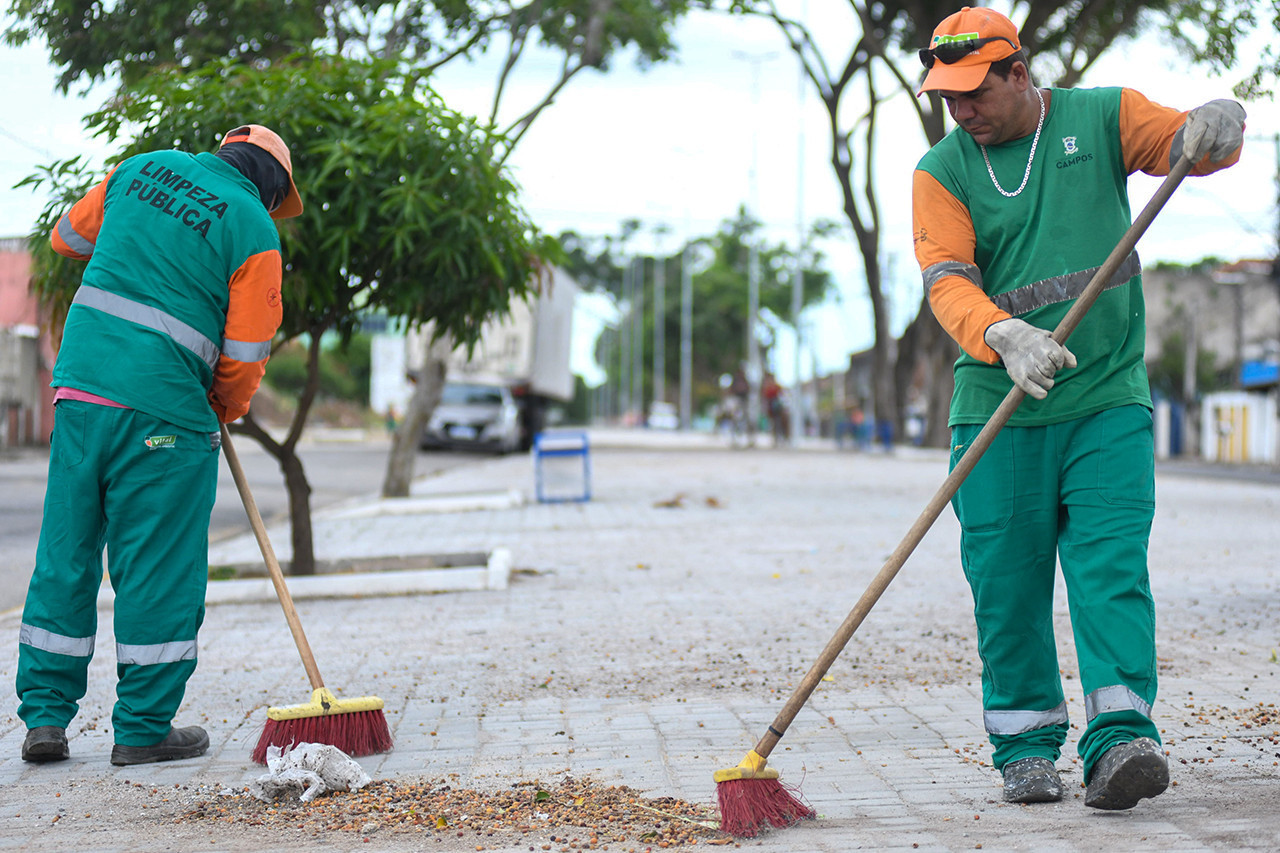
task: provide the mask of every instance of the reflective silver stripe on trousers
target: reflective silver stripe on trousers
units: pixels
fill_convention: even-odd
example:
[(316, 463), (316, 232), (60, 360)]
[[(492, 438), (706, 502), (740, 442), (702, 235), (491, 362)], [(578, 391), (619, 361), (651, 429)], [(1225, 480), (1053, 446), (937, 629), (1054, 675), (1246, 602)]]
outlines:
[(40, 650), (56, 654), (79, 657), (92, 657), (95, 647), (95, 636), (77, 638), (58, 634), (23, 623), (20, 627), (19, 642)]
[(984, 710), (983, 718), (986, 732), (995, 735), (1016, 735), (1059, 724), (1064, 724), (1068, 722), (1067, 704), (1064, 702), (1055, 708), (1044, 711), (1018, 710)]
[(1086, 719), (1089, 723), (1100, 714), (1121, 711), (1136, 711), (1149, 719), (1152, 706), (1124, 685), (1112, 685), (1098, 689), (1085, 696)]
[(67, 214), (59, 219), (56, 227), (57, 233), (70, 249), (81, 255), (92, 255), (96, 245), (75, 231)]
[(80, 285), (72, 303), (83, 305), (163, 333), (195, 354), (212, 369), (216, 366), (219, 356), (219, 349), (216, 344), (190, 325), (158, 309), (92, 286)]
[(141, 645), (116, 644), (117, 661), (121, 664), (149, 665), (169, 663), (197, 659), (197, 644), (194, 639), (187, 641), (177, 641), (159, 644)]
[[(1093, 268), (1039, 281), (993, 297), (993, 302), (1001, 309), (1014, 316), (1024, 315), (1038, 308), (1078, 298), (1100, 268)], [(1141, 272), (1141, 266), (1137, 253), (1133, 251), (1122, 263), (1105, 287), (1109, 289), (1123, 285)]]
[(223, 342), (222, 354), (230, 358), (243, 362), (250, 363), (262, 361), (270, 355), (270, 341), (258, 342), (237, 341), (228, 339)]
[(955, 261), (944, 261), (929, 266), (923, 271), (924, 289), (926, 297), (930, 292), (933, 285), (943, 277), (954, 275), (962, 277), (981, 287), (983, 282), (981, 272), (976, 265)]

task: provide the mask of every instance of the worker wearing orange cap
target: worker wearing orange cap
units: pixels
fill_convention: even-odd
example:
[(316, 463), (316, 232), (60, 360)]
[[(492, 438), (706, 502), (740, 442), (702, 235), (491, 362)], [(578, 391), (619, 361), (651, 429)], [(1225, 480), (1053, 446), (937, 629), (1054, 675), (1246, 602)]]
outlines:
[(1034, 85), (1017, 29), (1007, 17), (989, 9), (967, 7), (943, 20), (919, 56), (928, 70), (919, 91), (939, 93), (958, 127), (924, 155), (913, 176), (914, 242), (931, 308), (961, 348), (949, 418), (955, 465), (1015, 383), (1028, 395), (952, 499), (961, 527), (961, 561), (973, 593), (982, 670), (984, 721), (1008, 802), (1061, 800), (1064, 788), (1054, 765), (1070, 729), (1052, 627), (1056, 561), (1060, 562), (1068, 595), (1082, 688), (1085, 726), (1079, 740), (1088, 807), (1125, 810), (1166, 790), (1169, 769), (1151, 712), (1158, 671), (1146, 552), (1154, 511), (1152, 406), (1143, 357), (1145, 335), (1140, 266), (1136, 252), (1125, 261), (1064, 348), (1049, 335), (1131, 225), (1126, 178), (1136, 171), (1165, 176), (1184, 153), (1202, 175), (1236, 163), (1243, 140), (1244, 109), (1234, 101), (1215, 100), (1187, 113), (1159, 106), (1130, 88), (1054, 89)]
[(21, 751), (24, 761), (47, 762), (69, 757), (66, 730), (87, 690), (87, 669), (95, 650), (97, 602), (106, 548), (113, 591), (117, 682), (111, 763), (127, 765), (199, 756), (209, 745), (202, 728), (171, 725), (197, 660), (197, 634), (204, 615), (209, 521), (216, 491), (219, 425), (244, 416), (259, 385), (281, 317), (281, 253), (275, 220), (302, 213), (289, 150), (277, 134), (261, 125), (246, 125), (226, 133), (216, 153), (150, 152), (127, 158), (65, 213), (51, 235), (55, 251), (88, 262), (68, 313), (53, 375), (56, 407), (42, 529), (19, 634), (18, 712), (28, 729)]

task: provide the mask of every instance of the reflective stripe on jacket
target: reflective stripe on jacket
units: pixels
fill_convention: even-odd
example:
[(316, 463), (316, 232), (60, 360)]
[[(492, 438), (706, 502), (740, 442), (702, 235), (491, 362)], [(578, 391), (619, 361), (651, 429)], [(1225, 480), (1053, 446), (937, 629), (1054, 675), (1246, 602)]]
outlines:
[(69, 311), (52, 383), (93, 393), (191, 429), (212, 432), (219, 422), (242, 417), (259, 385), (281, 316), (279, 236), (251, 181), (212, 154), (189, 155), (178, 151), (161, 151), (129, 157), (63, 215), (50, 239), (56, 252), (88, 262), (80, 288)]

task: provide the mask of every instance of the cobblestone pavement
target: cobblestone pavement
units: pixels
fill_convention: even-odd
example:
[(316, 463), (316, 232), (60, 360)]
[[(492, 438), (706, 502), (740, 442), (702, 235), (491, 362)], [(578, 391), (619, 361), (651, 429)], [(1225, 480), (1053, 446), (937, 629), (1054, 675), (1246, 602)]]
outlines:
[[(528, 499), (500, 509), (410, 514), (331, 508), (315, 514), (317, 556), (329, 559), (510, 550), (515, 564), (507, 589), (298, 601), (326, 685), (340, 696), (379, 695), (397, 742), (392, 752), (359, 760), (374, 779), (427, 779), (480, 789), (572, 776), (702, 803), (714, 803), (713, 771), (736, 763), (750, 749), (946, 475), (945, 454), (917, 449), (886, 454), (789, 449), (729, 450), (715, 445), (621, 447), (601, 438), (591, 452), (593, 499), (582, 504), (533, 501), (533, 462), (526, 456), (497, 458), (415, 483), (415, 496), (519, 490)], [(763, 851), (930, 850), (1280, 850), (1280, 714), (1277, 709), (1280, 484), (1204, 477), (1182, 471), (1160, 474), (1150, 563), (1158, 617), (1161, 693), (1154, 712), (1170, 756), (1174, 787), (1122, 814), (1086, 810), (1073, 744), (1058, 763), (1070, 790), (1065, 802), (1031, 807), (1004, 804), (981, 725), (979, 676), (968, 591), (958, 567), (956, 522), (944, 511), (790, 728), (769, 761), (817, 809), (819, 819), (740, 843)], [(172, 823), (190, 801), (249, 783), (264, 771), (247, 760), (270, 705), (307, 701), (309, 689), (278, 604), (211, 604), (201, 636), (200, 663), (177, 722), (205, 725), (213, 744), (203, 759), (127, 768), (109, 766), (113, 658), (109, 611), (104, 611), (88, 695), (70, 730), (72, 760), (55, 765), (26, 765), (17, 758), (24, 731), (10, 699), (0, 717), (0, 850), (280, 850), (318, 843), (333, 850), (476, 850), (475, 841), (329, 835), (319, 841), (285, 832)], [(1084, 724), (1064, 593), (1059, 585), (1057, 625), (1073, 727)], [(0, 671), (12, 685), (19, 613), (0, 616)], [(214, 545), (213, 562), (253, 561), (257, 545), (247, 536)], [(288, 530), (271, 528), (276, 553), (288, 557)]]

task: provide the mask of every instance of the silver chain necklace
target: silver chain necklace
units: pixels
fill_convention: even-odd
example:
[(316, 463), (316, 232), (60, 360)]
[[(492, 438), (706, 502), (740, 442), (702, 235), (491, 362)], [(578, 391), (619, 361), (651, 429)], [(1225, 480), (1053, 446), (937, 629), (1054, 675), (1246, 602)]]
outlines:
[(1046, 113), (1046, 107), (1044, 99), (1037, 86), (1035, 90), (1040, 103), (1040, 113), (1027, 164), (1021, 184), (1016, 191), (1010, 192), (1001, 187), (994, 173), (985, 145), (980, 145), (988, 173), (994, 186), (1004, 197), (1011, 198), (1018, 196), (1024, 189), (1028, 182)]

